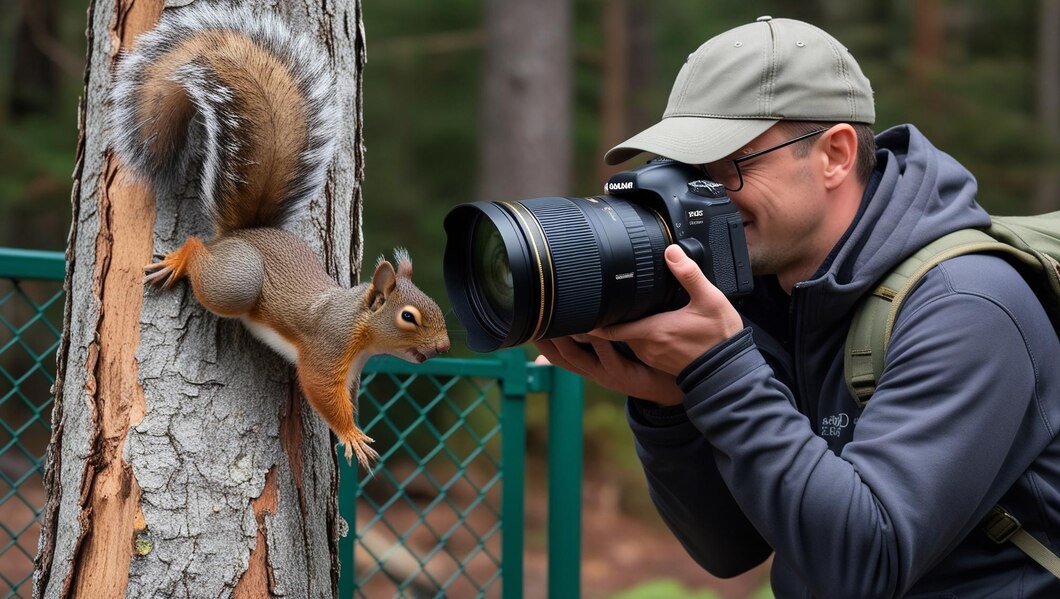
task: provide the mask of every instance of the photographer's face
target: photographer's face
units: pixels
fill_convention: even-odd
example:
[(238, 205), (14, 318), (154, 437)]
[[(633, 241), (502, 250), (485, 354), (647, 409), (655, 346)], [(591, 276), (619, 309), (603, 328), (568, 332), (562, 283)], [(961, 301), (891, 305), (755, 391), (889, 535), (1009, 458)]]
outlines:
[[(787, 287), (785, 279), (794, 279), (792, 283), (812, 275), (834, 242), (824, 239), (822, 234), (827, 215), (827, 194), (821, 171), (823, 165), (818, 147), (829, 135), (829, 131), (798, 144), (778, 149), (740, 163), (743, 187), (728, 194), (743, 218), (753, 273), (760, 275), (771, 274), (780, 276), (782, 285)], [(794, 135), (784, 127), (776, 125), (724, 160), (730, 161), (787, 141)], [(709, 172), (724, 168), (720, 161), (703, 166)], [(809, 153), (802, 144), (810, 144)]]

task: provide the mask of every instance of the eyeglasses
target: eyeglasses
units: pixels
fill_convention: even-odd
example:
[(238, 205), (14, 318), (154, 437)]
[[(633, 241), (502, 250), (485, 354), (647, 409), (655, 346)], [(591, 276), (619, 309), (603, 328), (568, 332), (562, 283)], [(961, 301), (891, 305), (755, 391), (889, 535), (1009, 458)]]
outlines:
[(748, 154), (735, 159), (720, 160), (712, 163), (700, 165), (701, 170), (712, 180), (721, 184), (729, 191), (738, 191), (743, 188), (744, 183), (739, 164), (827, 131), (829, 128), (823, 128), (796, 137), (769, 148)]

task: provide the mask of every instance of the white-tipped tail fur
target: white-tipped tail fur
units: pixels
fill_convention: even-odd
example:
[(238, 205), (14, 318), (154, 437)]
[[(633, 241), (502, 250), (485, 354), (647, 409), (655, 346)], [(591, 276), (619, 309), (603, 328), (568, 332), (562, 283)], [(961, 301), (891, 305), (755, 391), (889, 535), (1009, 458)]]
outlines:
[[(155, 29), (140, 36), (131, 51), (120, 56), (111, 97), (110, 142), (120, 158), (142, 179), (149, 182), (161, 201), (169, 200), (188, 177), (196, 177), (202, 206), (221, 230), (251, 226), (282, 226), (321, 190), (336, 147), (342, 110), (329, 58), (319, 45), (305, 35), (294, 35), (280, 18), (267, 12), (252, 12), (248, 7), (197, 2), (190, 6), (166, 10)], [(261, 149), (268, 146), (270, 135), (278, 150), (288, 151), (290, 157), (267, 165), (254, 156), (272, 156)], [(233, 206), (233, 199), (243, 195), (244, 205), (248, 197), (264, 198), (256, 213), (241, 205)], [(238, 52), (228, 57), (225, 43), (238, 41)], [(262, 124), (279, 122), (272, 130)], [(244, 60), (249, 53), (257, 60)]]

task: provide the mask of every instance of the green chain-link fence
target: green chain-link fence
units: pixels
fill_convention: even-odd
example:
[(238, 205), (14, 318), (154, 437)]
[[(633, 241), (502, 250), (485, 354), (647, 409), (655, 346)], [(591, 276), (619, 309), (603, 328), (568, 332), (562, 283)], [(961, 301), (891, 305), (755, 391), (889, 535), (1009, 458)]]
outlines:
[(32, 571), (39, 533), (38, 516), (44, 504), (43, 461), (50, 435), (51, 386), (54, 382), (54, 362), (62, 325), (64, 264), (60, 253), (2, 250), (0, 254), (0, 592), (5, 596), (29, 596)]
[[(371, 475), (366, 477), (340, 459), (340, 512), (351, 530), (341, 542), (340, 597), (375, 598), (386, 597), (522, 597), (524, 587), (525, 403), (529, 394), (544, 393), (550, 402), (548, 433), (548, 596), (577, 597), (579, 593), (582, 380), (561, 370), (528, 363), (523, 350), (511, 350), (476, 359), (434, 359), (418, 366), (390, 358), (374, 358), (366, 365), (360, 400), (362, 428), (385, 450)], [(28, 597), (39, 530), (37, 519), (44, 504), (43, 461), (49, 437), (55, 352), (61, 335), (64, 266), (62, 253), (0, 249), (0, 595)]]

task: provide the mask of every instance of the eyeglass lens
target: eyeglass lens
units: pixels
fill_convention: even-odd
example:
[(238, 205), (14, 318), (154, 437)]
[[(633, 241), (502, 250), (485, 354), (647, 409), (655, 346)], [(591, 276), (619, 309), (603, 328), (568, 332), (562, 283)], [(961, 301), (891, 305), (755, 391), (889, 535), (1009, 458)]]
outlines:
[(729, 191), (739, 191), (743, 186), (742, 174), (738, 163), (752, 159), (822, 133), (829, 129), (823, 128), (803, 134), (771, 147), (734, 159), (722, 160), (700, 166), (708, 178), (720, 183)]

